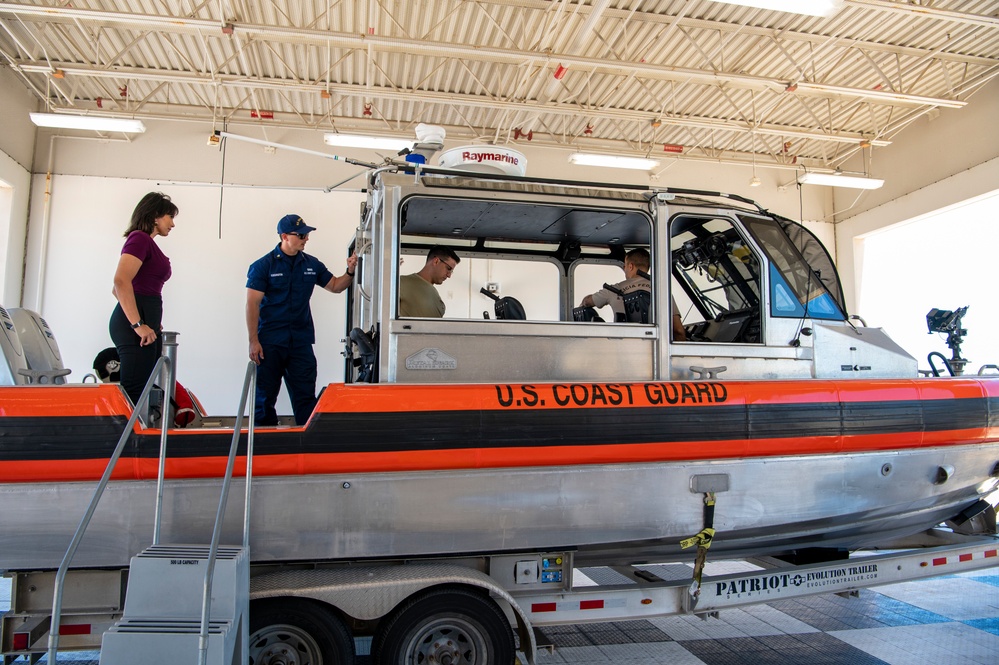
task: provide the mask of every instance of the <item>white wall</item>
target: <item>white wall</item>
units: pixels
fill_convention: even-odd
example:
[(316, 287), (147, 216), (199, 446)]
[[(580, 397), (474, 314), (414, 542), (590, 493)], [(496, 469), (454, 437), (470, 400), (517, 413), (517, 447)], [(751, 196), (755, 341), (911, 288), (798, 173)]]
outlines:
[[(234, 414), (238, 391), (248, 359), (244, 311), (246, 274), (249, 264), (273, 248), (277, 242), (276, 223), (286, 213), (297, 213), (318, 230), (309, 239), (307, 251), (323, 260), (336, 275), (344, 273), (345, 252), (356, 227), (360, 194), (253, 188), (227, 189), (220, 203), (219, 187), (166, 186), (150, 180), (69, 176), (54, 176), (47, 257), (40, 261), (44, 176), (35, 176), (32, 216), (25, 306), (40, 310), (55, 332), (66, 366), (74, 369), (70, 379), (78, 382), (89, 371), (95, 354), (111, 344), (106, 324), (116, 301), (111, 294), (112, 279), (132, 209), (142, 195), (153, 190), (169, 193), (180, 209), (173, 232), (157, 241), (172, 262), (173, 275), (164, 288), (164, 327), (179, 332), (178, 378), (201, 399), (211, 414)], [(317, 290), (312, 301), (316, 327), (320, 385), (343, 379), (340, 339), (344, 336), (344, 296)], [(40, 264), (45, 266), (43, 292), (38, 292)], [(290, 413), (284, 392), (278, 410)]]
[(5, 249), (0, 252), (0, 304), (8, 308), (21, 306), (22, 275), (30, 186), (30, 173), (6, 154), (0, 151), (0, 243)]
[(7, 307), (16, 307), (20, 305), (24, 252), (30, 185), (30, 171), (34, 150), (35, 128), (28, 118), (28, 112), (34, 110), (35, 101), (28, 89), (23, 85), (17, 75), (6, 68), (0, 68), (0, 305)]
[[(922, 116), (894, 137), (892, 145), (874, 152), (870, 167), (871, 174), (886, 181), (882, 189), (864, 192), (858, 199), (859, 190), (835, 189), (836, 221), (846, 220), (901, 198), (906, 195), (967, 172), (974, 167), (999, 157), (999, 132), (996, 127), (999, 116), (999, 76), (966, 99), (967, 105), (960, 109), (939, 109), (937, 113)], [(844, 166), (844, 170), (863, 171), (865, 166), (858, 157)]]

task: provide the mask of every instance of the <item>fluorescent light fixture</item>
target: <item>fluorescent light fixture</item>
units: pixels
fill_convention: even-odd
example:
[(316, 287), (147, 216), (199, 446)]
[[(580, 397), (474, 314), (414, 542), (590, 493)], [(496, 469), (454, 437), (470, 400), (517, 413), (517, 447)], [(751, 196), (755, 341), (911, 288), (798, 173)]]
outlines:
[(843, 7), (843, 0), (714, 0), (718, 2), (784, 12), (823, 17), (829, 17), (838, 12)]
[(839, 173), (825, 173), (805, 172), (796, 179), (799, 184), (812, 184), (839, 187), (866, 189), (877, 189), (882, 187), (884, 183), (883, 179), (870, 178), (865, 176), (847, 175)]
[(37, 126), (44, 127), (87, 130), (132, 133), (142, 133), (146, 129), (142, 121), (138, 119), (80, 115), (45, 113), (30, 113), (30, 119)]
[(324, 134), (324, 142), (328, 145), (345, 147), (364, 148), (379, 150), (389, 150), (397, 152), (405, 148), (411, 148), (415, 142), (410, 139), (406, 139), (374, 136), (356, 135), (329, 132)]
[(569, 161), (574, 164), (588, 166), (594, 166), (643, 170), (647, 171), (657, 167), (660, 163), (659, 160), (653, 159), (589, 153), (574, 153), (569, 156)]

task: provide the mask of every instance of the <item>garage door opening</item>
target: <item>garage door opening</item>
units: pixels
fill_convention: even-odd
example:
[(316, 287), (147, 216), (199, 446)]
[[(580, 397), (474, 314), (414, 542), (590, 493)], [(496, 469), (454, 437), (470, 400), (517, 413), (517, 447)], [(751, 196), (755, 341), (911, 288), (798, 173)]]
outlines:
[(996, 265), (999, 259), (999, 190), (990, 193), (892, 226), (863, 237), (862, 262), (863, 280), (859, 295), (859, 309), (871, 325), (884, 327), (894, 340), (919, 360), (919, 369), (928, 369), (927, 355), (935, 350), (951, 358), (944, 333), (927, 333), (926, 314), (932, 308), (953, 310), (965, 305), (970, 306), (962, 324), (969, 331), (962, 346), (962, 356), (970, 361), (964, 373), (974, 375), (983, 364), (999, 364), (999, 348), (994, 341), (999, 325), (999, 307), (997, 301)]

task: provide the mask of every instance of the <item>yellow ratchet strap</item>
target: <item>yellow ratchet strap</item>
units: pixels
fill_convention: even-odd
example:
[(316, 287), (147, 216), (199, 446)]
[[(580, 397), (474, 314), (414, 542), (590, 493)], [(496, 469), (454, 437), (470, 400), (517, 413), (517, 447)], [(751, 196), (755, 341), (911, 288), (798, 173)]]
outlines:
[(680, 541), (681, 548), (686, 549), (695, 545), (698, 547), (694, 565), (693, 580), (689, 592), (695, 603), (700, 591), (703, 571), (706, 561), (706, 556), (715, 534), (713, 523), (715, 503), (715, 496), (713, 492), (707, 492), (704, 499), (704, 519), (705, 527), (695, 536)]
[(705, 549), (709, 548), (716, 531), (712, 528), (705, 528), (694, 536), (680, 541), (680, 546), (682, 549), (686, 549), (696, 545)]

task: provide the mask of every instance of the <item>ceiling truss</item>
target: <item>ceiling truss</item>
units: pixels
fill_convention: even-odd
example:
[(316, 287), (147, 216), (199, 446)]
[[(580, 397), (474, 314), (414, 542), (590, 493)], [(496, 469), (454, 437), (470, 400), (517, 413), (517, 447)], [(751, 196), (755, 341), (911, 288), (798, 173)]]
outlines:
[(451, 138), (498, 143), (519, 142), (621, 153), (754, 163), (763, 166), (834, 168), (860, 151), (884, 147), (916, 119), (939, 108), (958, 109), (999, 72), (999, 2), (968, 0), (849, 0), (837, 17), (814, 19), (700, 0), (367, 0), (360, 2), (341, 0), (92, 0), (70, 3), (47, 0), (36, 2), (0, 2), (0, 62), (14, 70), (50, 111), (238, 123), (410, 136), (417, 122), (443, 125)]

